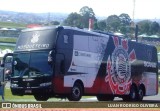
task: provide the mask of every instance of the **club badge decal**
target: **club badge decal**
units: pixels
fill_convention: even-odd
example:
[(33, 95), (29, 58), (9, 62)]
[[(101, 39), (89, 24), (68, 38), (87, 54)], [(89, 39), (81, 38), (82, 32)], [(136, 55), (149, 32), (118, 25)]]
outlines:
[(128, 51), (128, 42), (127, 40), (123, 40), (119, 41), (118, 37), (113, 37), (113, 41), (114, 41), (115, 48), (112, 54), (108, 58), (107, 65), (106, 69), (107, 75), (105, 79), (105, 81), (109, 83), (111, 90), (113, 94), (128, 94), (130, 89), (130, 86), (132, 82), (131, 75), (131, 62), (132, 62), (136, 59), (136, 55), (134, 50), (133, 48), (129, 54)]
[(39, 40), (40, 35), (39, 32), (35, 32), (32, 36), (31, 42), (34, 43), (38, 42)]

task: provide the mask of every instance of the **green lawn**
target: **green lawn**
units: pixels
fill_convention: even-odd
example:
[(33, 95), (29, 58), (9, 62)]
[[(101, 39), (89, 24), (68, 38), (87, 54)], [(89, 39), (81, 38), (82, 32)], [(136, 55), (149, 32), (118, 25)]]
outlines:
[(25, 28), (26, 26), (26, 24), (15, 23), (11, 22), (0, 22), (0, 27), (11, 28)]
[[(0, 43), (11, 43), (16, 44), (17, 38), (13, 37), (0, 37)], [(1, 50), (8, 49), (14, 50), (15, 47), (13, 46), (8, 46), (0, 45), (0, 48)]]
[(17, 100), (22, 101), (26, 101), (35, 100), (36, 101), (33, 96), (28, 95), (22, 96), (16, 96), (12, 95), (10, 88), (8, 89), (9, 88), (5, 88), (5, 101), (19, 101)]
[(14, 50), (14, 47), (12, 46), (4, 46), (0, 45), (0, 49), (2, 50), (7, 49)]
[(0, 37), (0, 42), (11, 43), (16, 43), (17, 39), (18, 38), (12, 37)]

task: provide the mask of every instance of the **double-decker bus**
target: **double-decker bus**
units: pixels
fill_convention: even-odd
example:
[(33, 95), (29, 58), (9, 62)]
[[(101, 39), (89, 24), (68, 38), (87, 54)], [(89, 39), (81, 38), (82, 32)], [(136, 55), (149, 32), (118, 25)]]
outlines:
[(79, 101), (82, 96), (96, 96), (99, 101), (103, 101), (114, 100), (114, 97), (120, 97), (127, 101), (141, 101), (144, 96), (155, 95), (158, 93), (158, 78), (157, 51), (155, 47), (153, 46), (127, 40), (119, 37), (112, 34), (85, 30), (71, 27), (59, 26), (57, 27), (45, 27), (29, 29), (23, 30), (20, 35), (17, 41), (15, 49), (13, 54), (7, 54), (3, 59), (4, 61), (7, 56), (13, 56), (11, 80), (11, 85), (10, 87), (13, 95), (33, 95), (37, 101), (46, 101), (52, 97), (67, 97), (71, 101)]

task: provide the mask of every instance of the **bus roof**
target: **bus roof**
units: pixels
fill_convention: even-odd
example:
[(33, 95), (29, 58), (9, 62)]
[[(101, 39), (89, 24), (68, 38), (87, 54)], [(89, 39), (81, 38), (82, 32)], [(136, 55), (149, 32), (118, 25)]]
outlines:
[(65, 29), (71, 29), (72, 30), (84, 32), (92, 34), (104, 36), (109, 35), (114, 36), (114, 34), (107, 32), (100, 31), (98, 30), (94, 30), (90, 31), (86, 29), (81, 29), (76, 27), (64, 26), (45, 26), (47, 27), (42, 27), (28, 28), (21, 31), (24, 32), (33, 31), (44, 30), (48, 30), (52, 29), (50, 30), (55, 29), (57, 28), (58, 30)]

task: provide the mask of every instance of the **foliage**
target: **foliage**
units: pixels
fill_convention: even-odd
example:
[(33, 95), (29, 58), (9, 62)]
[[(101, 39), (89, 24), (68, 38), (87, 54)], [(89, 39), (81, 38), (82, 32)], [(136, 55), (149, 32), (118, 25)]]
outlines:
[(131, 27), (130, 29), (131, 25), (130, 27), (131, 23), (131, 19), (129, 15), (124, 13), (123, 13), (119, 15), (119, 17), (121, 21), (121, 23), (119, 29), (121, 33), (126, 35), (127, 33), (131, 33), (131, 29), (130, 31)]
[(98, 30), (110, 32), (119, 32), (125, 35), (126, 36), (131, 35), (129, 36), (134, 36), (135, 30), (135, 24), (137, 24), (139, 28), (138, 33), (139, 34), (155, 35), (159, 35), (160, 37), (160, 27), (159, 23), (155, 22), (155, 21), (153, 22), (149, 20), (143, 20), (137, 23), (134, 23), (134, 21), (132, 21), (129, 15), (125, 13), (120, 14), (119, 16), (117, 15), (111, 15), (107, 17), (107, 18), (103, 20), (99, 20), (99, 21), (96, 19), (95, 14), (92, 8), (88, 7), (89, 6), (85, 6), (80, 9), (79, 14), (75, 12), (68, 15), (68, 16), (64, 21), (64, 25), (65, 25), (82, 28), (88, 28), (89, 23), (89, 19), (92, 18), (94, 21), (94, 30)]
[(130, 28), (131, 20), (130, 16), (127, 14), (123, 13), (119, 15), (120, 16), (114, 15), (108, 16), (108, 18), (97, 22), (98, 26), (98, 29), (103, 31), (116, 32), (120, 32), (126, 35), (126, 34), (130, 32)]
[(114, 32), (118, 31), (118, 30), (120, 26), (121, 22), (120, 18), (116, 15), (113, 15), (109, 16), (106, 20), (107, 30), (109, 31), (113, 31)]
[(151, 23), (150, 28), (150, 32), (152, 35), (157, 34), (160, 28), (160, 25), (156, 22), (155, 21)]
[(150, 34), (149, 30), (150, 32), (150, 26), (152, 23), (152, 22), (148, 20), (145, 20), (141, 21), (137, 23), (139, 27), (139, 31), (141, 34), (145, 34), (144, 33), (149, 35)]
[(139, 27), (139, 30), (140, 34), (154, 35), (158, 34), (156, 35), (158, 35), (160, 28), (160, 27), (159, 23), (155, 22), (156, 21), (153, 22), (149, 20), (143, 20), (137, 23)]
[(82, 19), (81, 15), (75, 12), (76, 13), (72, 13), (68, 15), (67, 19), (64, 20), (64, 25), (72, 26), (73, 27), (77, 27), (81, 28), (81, 17)]
[(81, 8), (80, 11), (79, 11), (82, 16), (88, 15), (89, 17), (94, 18), (95, 16), (95, 14), (92, 8), (87, 7), (89, 6), (85, 6)]
[(88, 28), (89, 22), (90, 17), (93, 21), (94, 20), (95, 23), (97, 20), (95, 16), (95, 14), (92, 8), (87, 7), (89, 6), (85, 6), (81, 8), (79, 12), (82, 17), (82, 23), (81, 21), (82, 25), (83, 28)]
[(105, 20), (100, 20), (102, 21), (98, 21), (97, 24), (99, 30), (104, 31), (106, 30), (106, 24)]
[(121, 21), (121, 26), (129, 26), (131, 23), (131, 19), (129, 15), (127, 14), (123, 13), (119, 15), (119, 17)]
[(76, 13), (76, 12), (69, 14), (67, 18), (65, 19), (63, 24), (66, 25), (72, 26), (75, 27), (84, 28), (88, 28), (89, 22), (90, 17), (92, 19), (96, 22), (97, 21), (94, 13), (93, 9), (88, 7), (89, 6), (85, 6), (81, 8), (79, 13), (81, 14)]
[(56, 21), (51, 21), (50, 24), (53, 25), (60, 25), (60, 22)]

